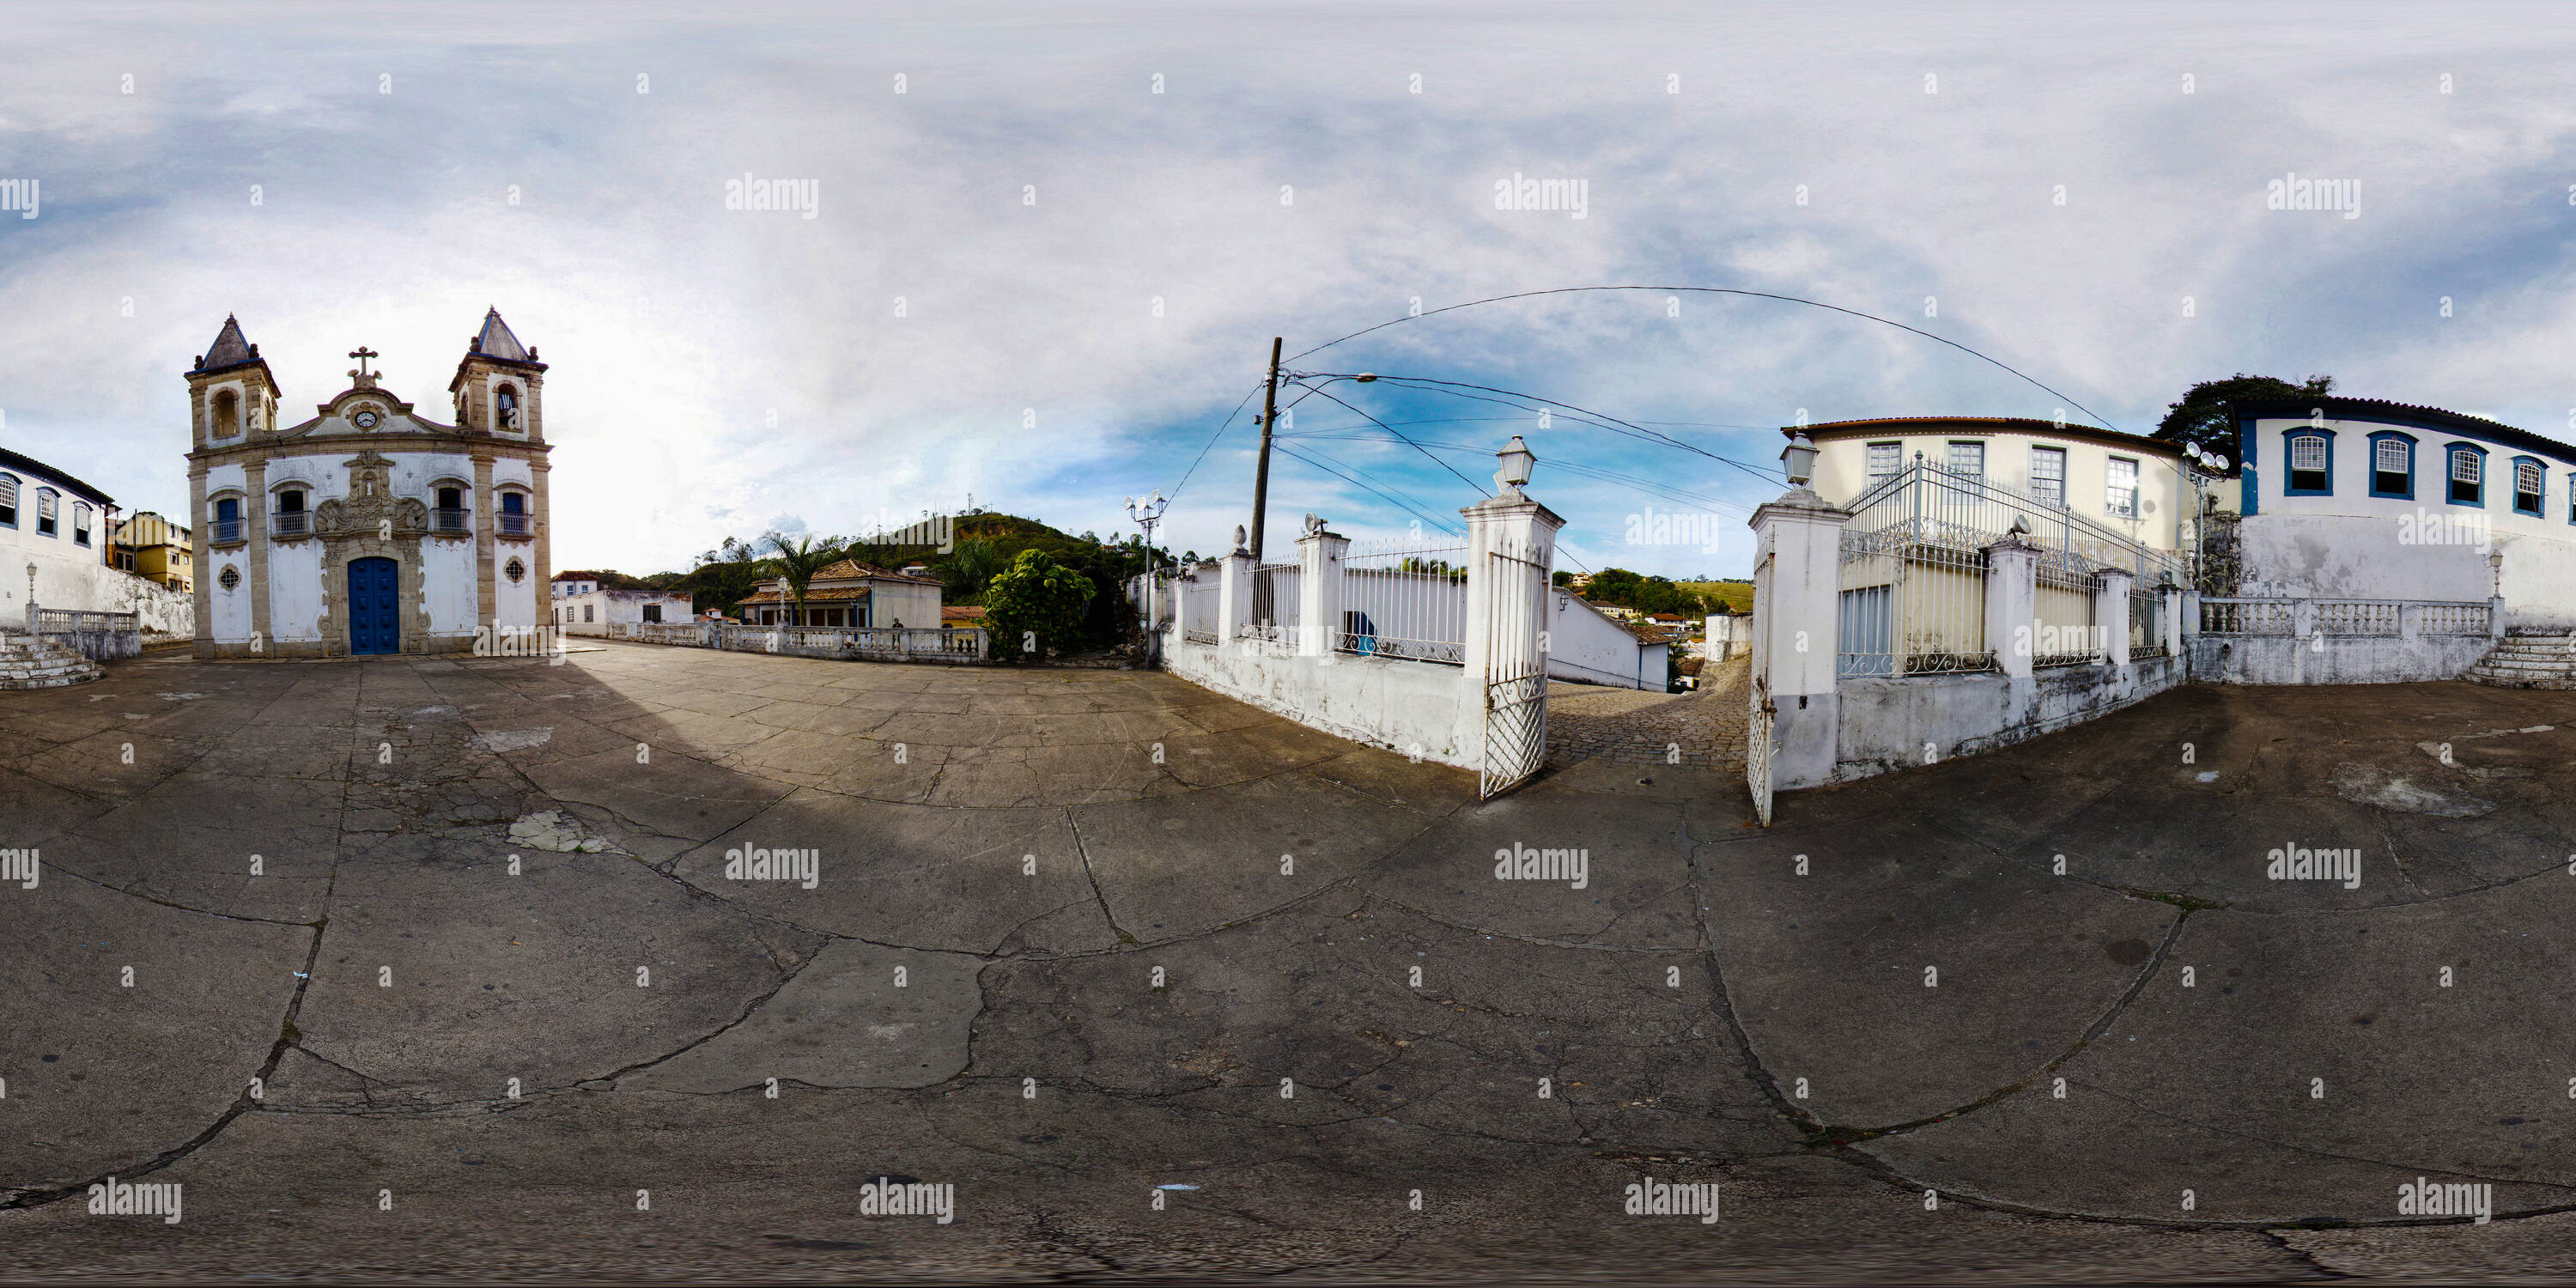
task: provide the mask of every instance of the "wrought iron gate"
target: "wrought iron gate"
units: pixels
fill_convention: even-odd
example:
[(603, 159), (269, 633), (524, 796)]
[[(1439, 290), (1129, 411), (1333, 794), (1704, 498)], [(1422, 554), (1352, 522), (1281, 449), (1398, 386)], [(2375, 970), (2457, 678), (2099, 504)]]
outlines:
[(1774, 709), (1771, 702), (1768, 681), (1757, 667), (1751, 683), (1751, 713), (1748, 722), (1747, 781), (1755, 812), (1761, 826), (1768, 827), (1772, 821), (1771, 761), (1773, 749)]
[(1532, 777), (1543, 762), (1546, 742), (1545, 713), (1546, 659), (1539, 649), (1540, 616), (1547, 601), (1547, 569), (1530, 548), (1491, 550), (1486, 571), (1493, 579), (1486, 633), (1485, 744), (1479, 798), (1492, 799)]
[(1773, 556), (1767, 549), (1760, 555), (1754, 577), (1753, 622), (1750, 650), (1750, 711), (1747, 727), (1746, 771), (1748, 788), (1759, 824), (1767, 828), (1772, 822), (1772, 757), (1774, 749), (1774, 710), (1768, 676), (1768, 652), (1762, 627), (1769, 621), (1769, 594)]

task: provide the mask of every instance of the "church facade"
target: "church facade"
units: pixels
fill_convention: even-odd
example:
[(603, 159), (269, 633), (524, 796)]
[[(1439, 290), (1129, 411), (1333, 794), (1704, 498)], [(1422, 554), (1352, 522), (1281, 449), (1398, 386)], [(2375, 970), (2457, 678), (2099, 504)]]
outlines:
[(437, 423), (382, 388), (362, 346), (349, 387), (318, 405), (314, 418), (282, 427), (280, 391), (257, 347), (229, 317), (211, 349), (186, 373), (192, 422), (189, 474), (194, 533), (196, 656), (203, 658), (303, 658), (472, 651), (479, 638), (505, 638), (547, 623), (549, 572), (547, 455), (542, 416), (543, 365), (493, 310), (488, 313), (450, 380), (453, 424)]

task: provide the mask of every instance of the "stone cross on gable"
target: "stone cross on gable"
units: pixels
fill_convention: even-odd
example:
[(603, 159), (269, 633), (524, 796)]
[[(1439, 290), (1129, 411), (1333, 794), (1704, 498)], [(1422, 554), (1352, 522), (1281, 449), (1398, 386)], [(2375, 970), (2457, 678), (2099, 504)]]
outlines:
[(367, 367), (368, 360), (382, 355), (362, 345), (359, 349), (351, 352), (348, 356), (358, 360), (359, 366), (348, 373), (360, 388), (374, 388), (376, 381), (376, 374), (369, 371)]

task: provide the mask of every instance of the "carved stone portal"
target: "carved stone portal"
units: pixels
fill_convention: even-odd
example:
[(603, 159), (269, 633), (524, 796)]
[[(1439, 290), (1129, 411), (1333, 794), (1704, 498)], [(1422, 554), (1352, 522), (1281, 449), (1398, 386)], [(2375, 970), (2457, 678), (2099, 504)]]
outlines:
[(343, 463), (349, 469), (349, 495), (323, 501), (315, 508), (314, 534), (325, 543), (323, 566), (325, 608), (316, 625), (328, 656), (349, 655), (347, 593), (349, 561), (381, 555), (397, 561), (401, 603), (412, 607), (400, 641), (403, 654), (427, 653), (430, 641), (431, 618), (426, 602), (420, 544), (429, 529), (429, 509), (421, 499), (394, 496), (390, 482), (392, 461), (370, 448)]

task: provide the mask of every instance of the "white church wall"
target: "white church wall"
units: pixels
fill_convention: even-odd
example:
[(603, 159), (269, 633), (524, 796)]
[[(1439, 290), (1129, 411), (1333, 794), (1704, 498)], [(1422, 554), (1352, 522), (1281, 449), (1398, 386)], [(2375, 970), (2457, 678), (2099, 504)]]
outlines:
[(318, 623), (325, 604), (322, 562), (322, 544), (315, 539), (273, 544), (268, 556), (269, 623), (273, 637), (279, 641), (313, 641), (323, 637)]
[(433, 636), (471, 635), (478, 626), (475, 547), (472, 541), (430, 537), (421, 541), (423, 584)]

